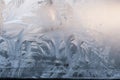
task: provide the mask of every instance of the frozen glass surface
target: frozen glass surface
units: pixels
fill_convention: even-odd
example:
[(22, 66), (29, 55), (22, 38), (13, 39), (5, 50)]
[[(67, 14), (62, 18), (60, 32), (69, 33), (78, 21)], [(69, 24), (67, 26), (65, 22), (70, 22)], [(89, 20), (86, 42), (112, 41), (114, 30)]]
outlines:
[(5, 78), (9, 77), (14, 78), (79, 78), (77, 79), (86, 78), (115, 78), (120, 78), (120, 73), (119, 69), (120, 65), (120, 42), (119, 44), (120, 38), (120, 9), (120, 0), (0, 0), (0, 77), (5, 77)]

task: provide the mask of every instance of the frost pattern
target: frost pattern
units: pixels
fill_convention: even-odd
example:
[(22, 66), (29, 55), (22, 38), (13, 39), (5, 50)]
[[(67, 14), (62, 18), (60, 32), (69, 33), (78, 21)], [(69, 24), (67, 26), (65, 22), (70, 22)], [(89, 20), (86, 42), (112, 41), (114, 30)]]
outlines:
[[(22, 78), (20, 77), (27, 78), (25, 77), (34, 78), (91, 78), (105, 78), (109, 77), (114, 78), (120, 77), (119, 74), (119, 69), (116, 69), (114, 61), (111, 60), (109, 56), (110, 47), (105, 45), (104, 44), (104, 40), (101, 40), (102, 36), (101, 35), (103, 34), (87, 29), (81, 28), (81, 30), (76, 29), (78, 28), (66, 27), (67, 26), (74, 26), (70, 23), (74, 21), (73, 16), (73, 5), (78, 1), (76, 0), (11, 0), (6, 6), (2, 1), (4, 0), (0, 0), (0, 5), (2, 8), (0, 7), (0, 26), (2, 31), (0, 32), (2, 33), (0, 37), (0, 77), (13, 77)], [(5, 9), (3, 5), (7, 7)], [(78, 0), (81, 1), (83, 0)]]

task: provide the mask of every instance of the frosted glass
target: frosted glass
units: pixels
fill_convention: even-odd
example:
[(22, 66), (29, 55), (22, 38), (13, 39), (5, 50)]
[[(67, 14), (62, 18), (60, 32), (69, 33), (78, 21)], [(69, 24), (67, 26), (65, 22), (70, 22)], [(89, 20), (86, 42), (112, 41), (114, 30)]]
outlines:
[(119, 59), (120, 55), (120, 46), (119, 42), (120, 38), (120, 15), (119, 17), (120, 11), (120, 2), (117, 0), (0, 0), (0, 78), (5, 78), (9, 77), (14, 78), (73, 78), (77, 79), (86, 78), (91, 78), (95, 79), (98, 78), (102, 79), (111, 78), (120, 78), (120, 70), (119, 72), (120, 63)]

